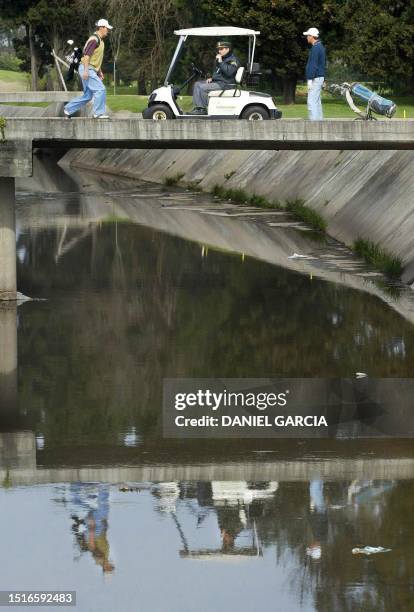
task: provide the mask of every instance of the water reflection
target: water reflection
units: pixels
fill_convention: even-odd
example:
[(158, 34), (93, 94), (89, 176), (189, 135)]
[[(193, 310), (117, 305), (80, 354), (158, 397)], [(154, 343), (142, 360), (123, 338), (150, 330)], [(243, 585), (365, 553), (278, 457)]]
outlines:
[[(60, 543), (59, 550), (50, 548), (47, 534), (37, 531), (25, 544), (17, 523), (13, 520), (4, 531), (4, 545), (13, 540), (14, 546), (8, 549), (2, 580), (7, 580), (18, 562), (21, 575), (25, 576), (35, 554), (38, 561), (35, 577), (48, 583), (49, 564), (57, 563), (68, 572), (62, 587), (76, 586), (81, 609), (89, 609), (96, 595), (100, 610), (110, 611), (117, 595), (125, 612), (136, 609), (134, 584), (139, 581), (140, 607), (160, 611), (229, 609), (250, 610), (253, 600), (269, 607), (275, 596), (286, 611), (313, 610), (323, 612), (357, 610), (372, 612), (394, 610), (409, 611), (412, 600), (413, 569), (411, 545), (414, 529), (411, 507), (414, 491), (414, 482), (378, 481), (365, 479), (336, 481), (315, 479), (301, 482), (251, 481), (196, 481), (140, 482), (111, 486), (94, 482), (29, 489), (24, 497), (31, 500), (32, 520), (37, 520), (37, 508), (47, 510), (48, 530)], [(18, 510), (23, 491), (1, 489), (0, 497), (3, 508)], [(389, 547), (390, 552), (369, 556), (351, 554), (354, 547), (366, 545)], [(104, 599), (96, 593), (103, 586), (98, 577), (113, 574), (111, 582), (105, 582)], [(26, 550), (23, 559), (17, 550), (24, 544)], [(121, 590), (129, 584), (128, 593)]]
[(412, 372), (414, 327), (375, 297), (351, 289), (298, 275), (288, 270), (214, 251), (201, 258), (198, 245), (139, 226), (124, 223), (90, 227), (87, 234), (66, 234), (66, 243), (48, 229), (20, 235), (20, 248), (24, 244), (27, 254), (19, 269), (23, 292), (48, 299), (23, 305), (19, 310), (19, 395), (20, 413), (26, 412), (26, 424), (44, 436), (45, 448), (76, 442), (119, 444), (120, 434), (126, 446), (139, 445), (145, 437), (159, 435), (162, 380), (167, 377), (354, 377), (357, 371), (367, 372), (370, 377), (410, 377)]
[[(69, 181), (67, 194), (58, 194), (44, 173), (42, 203), (32, 193), (20, 198), (18, 247), (20, 288), (26, 294), (47, 299), (0, 310), (0, 502), (3, 514), (14, 518), (0, 523), (2, 588), (77, 589), (79, 610), (182, 612), (279, 608), (285, 611), (380, 611), (412, 609), (414, 450), (410, 440), (342, 440), (338, 429), (336, 440), (185, 440), (163, 440), (161, 433), (161, 390), (164, 377), (354, 377), (355, 372), (368, 372), (371, 377), (410, 377), (413, 363), (414, 328), (411, 322), (374, 295), (351, 288), (348, 283), (330, 283), (292, 269), (213, 249), (182, 238), (194, 236), (194, 223), (179, 228), (188, 211), (161, 218), (152, 198), (166, 197), (165, 205), (179, 207), (173, 197), (152, 186), (102, 195), (94, 182), (83, 185), (97, 192), (84, 196)], [(225, 241), (230, 225), (216, 219), (203, 225), (204, 234)], [(365, 545), (390, 547), (391, 552), (367, 557), (352, 555), (352, 548)], [(281, 231), (278, 256), (281, 260), (297, 238)], [(149, 226), (131, 222), (140, 197), (143, 203), (141, 217)], [(393, 410), (387, 427), (403, 422), (404, 413)], [(253, 245), (263, 255), (271, 243)], [(252, 238), (246, 229), (242, 244)]]
[[(119, 218), (119, 211), (145, 210), (144, 218), (154, 225), (159, 213), (159, 198), (166, 198), (170, 207), (180, 195), (163, 195), (158, 186), (120, 183), (117, 191), (115, 179), (102, 179), (112, 195), (97, 191), (96, 178), (82, 184), (87, 193), (53, 191), (53, 183), (44, 173), (41, 188), (48, 184), (47, 194), (27, 194), (19, 197), (19, 276), (23, 293), (47, 299), (20, 305), (18, 321), (18, 369), (16, 336), (17, 312), (0, 313), (0, 332), (15, 342), (2, 356), (11, 363), (1, 365), (5, 373), (0, 401), (4, 415), (8, 404), (9, 421), (2, 419), (3, 431), (24, 430), (34, 433), (37, 449), (34, 473), (17, 475), (17, 482), (49, 482), (59, 476), (54, 472), (47, 477), (36, 468), (81, 465), (140, 465), (158, 462), (165, 476), (168, 464), (193, 464), (195, 456), (205, 465), (193, 477), (211, 477), (220, 473), (223, 460), (243, 457), (247, 449), (258, 450), (257, 443), (173, 443), (161, 439), (161, 402), (162, 380), (167, 377), (354, 377), (356, 372), (366, 372), (372, 377), (411, 377), (413, 354), (414, 326), (374, 295), (306, 276), (285, 268), (223, 252)], [(334, 426), (330, 434), (340, 438), (356, 436), (363, 426), (381, 434), (404, 430), (411, 407), (408, 395), (396, 398), (394, 391), (387, 399), (389, 409), (379, 429), (374, 427), (365, 394), (359, 395), (365, 411), (343, 428)], [(297, 457), (300, 448), (261, 443), (261, 447)], [(319, 445), (311, 454), (335, 456), (345, 448)], [(380, 458), (390, 452), (412, 457), (410, 449), (403, 445), (401, 453), (391, 444), (381, 447)], [(346, 453), (360, 457), (367, 448), (351, 445)], [(280, 231), (281, 253), (292, 236)], [(373, 474), (383, 473), (382, 464), (377, 464)], [(401, 467), (407, 478), (412, 467)], [(205, 467), (216, 465), (209, 474)], [(215, 231), (223, 229), (214, 221)], [(395, 400), (404, 409), (396, 410)], [(346, 473), (355, 474), (355, 465)], [(16, 396), (16, 374), (19, 388)]]

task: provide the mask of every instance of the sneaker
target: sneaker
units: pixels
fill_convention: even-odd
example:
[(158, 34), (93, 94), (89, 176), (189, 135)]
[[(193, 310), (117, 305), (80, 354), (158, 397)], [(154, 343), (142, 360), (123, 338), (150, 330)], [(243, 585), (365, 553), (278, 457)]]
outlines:
[(102, 115), (93, 115), (93, 118), (96, 119), (110, 119), (110, 116), (105, 114), (100, 114)]
[(65, 108), (63, 111), (64, 115), (64, 116), (66, 119), (70, 119), (71, 117), (71, 116)]

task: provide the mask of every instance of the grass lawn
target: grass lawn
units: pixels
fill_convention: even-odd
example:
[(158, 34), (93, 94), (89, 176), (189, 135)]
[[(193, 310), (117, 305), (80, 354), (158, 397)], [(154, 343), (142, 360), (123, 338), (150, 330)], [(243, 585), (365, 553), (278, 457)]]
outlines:
[(23, 91), (27, 90), (29, 85), (28, 76), (26, 73), (6, 70), (0, 70), (0, 92), (3, 91)]
[(27, 84), (27, 74), (28, 73), (5, 70), (1, 70), (0, 68), (0, 81), (2, 82), (6, 82), (10, 83), (15, 82)]
[[(134, 112), (141, 112), (147, 107), (147, 97), (135, 95), (108, 95), (108, 105), (110, 109), (114, 111), (123, 110)], [(345, 101), (335, 98), (329, 94), (323, 94), (323, 106), (325, 118), (355, 118), (356, 116), (349, 108)], [(298, 93), (295, 105), (284, 105), (276, 98), (277, 107), (283, 112), (283, 118), (307, 118), (306, 94)], [(404, 118), (404, 109), (406, 118), (414, 119), (414, 97), (393, 97), (392, 99), (397, 103), (398, 109), (395, 118)], [(183, 110), (188, 110), (192, 107), (191, 98), (188, 96), (180, 96), (179, 103)]]
[(14, 103), (8, 102), (6, 103), (0, 102), (0, 108), (1, 110), (1, 106), (5, 105), (6, 106), (19, 106), (25, 107), (23, 106), (32, 107), (41, 107), (45, 108), (50, 104), (47, 102), (22, 102), (16, 103), (18, 102), (12, 102)]

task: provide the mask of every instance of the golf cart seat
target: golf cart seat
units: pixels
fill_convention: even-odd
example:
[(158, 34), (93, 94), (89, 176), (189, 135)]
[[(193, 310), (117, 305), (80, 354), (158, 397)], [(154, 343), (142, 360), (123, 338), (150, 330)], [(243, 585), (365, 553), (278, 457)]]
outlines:
[(235, 77), (235, 81), (236, 85), (230, 85), (226, 88), (221, 90), (214, 90), (209, 92), (208, 97), (215, 97), (219, 96), (226, 97), (234, 97), (239, 89), (244, 76), (245, 68), (243, 67), (239, 67), (236, 73)]

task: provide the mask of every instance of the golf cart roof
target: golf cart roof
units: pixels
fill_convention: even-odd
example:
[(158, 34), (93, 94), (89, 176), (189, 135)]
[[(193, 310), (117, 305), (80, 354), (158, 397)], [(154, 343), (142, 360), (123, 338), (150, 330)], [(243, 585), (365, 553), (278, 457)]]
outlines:
[(227, 26), (225, 27), (204, 27), (184, 29), (174, 31), (174, 34), (181, 36), (209, 36), (216, 37), (239, 36), (257, 36), (261, 32), (249, 29)]

